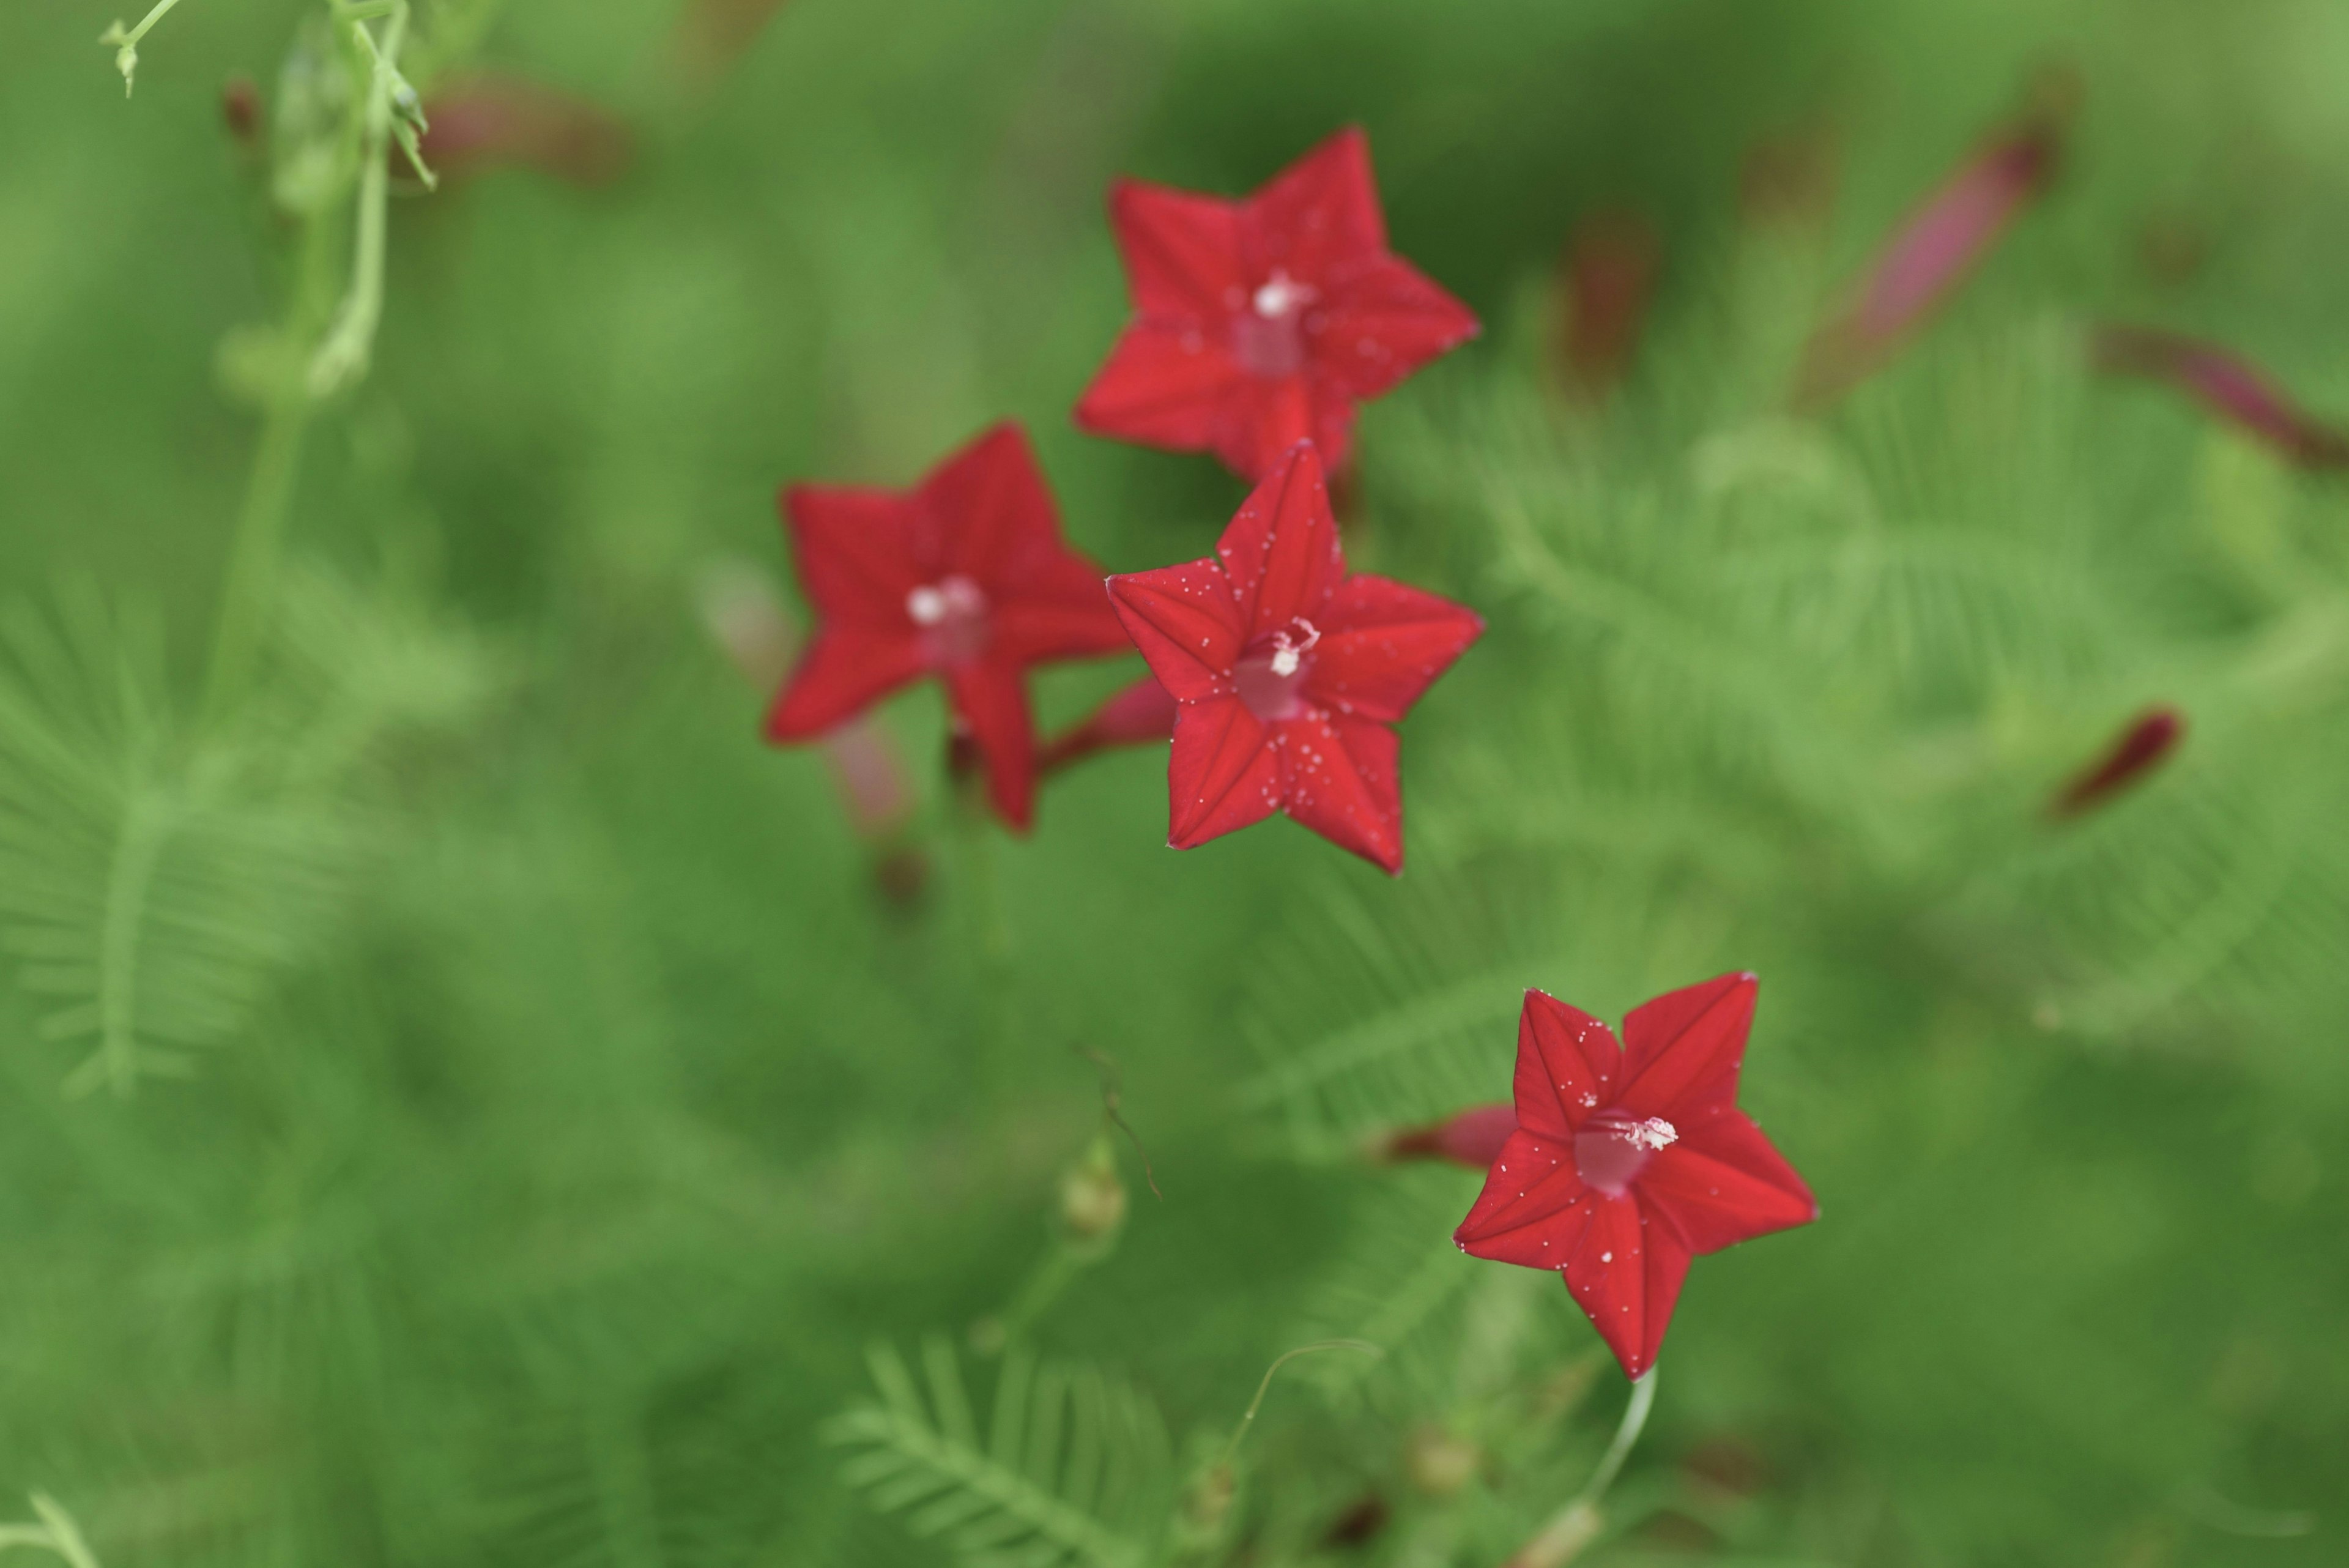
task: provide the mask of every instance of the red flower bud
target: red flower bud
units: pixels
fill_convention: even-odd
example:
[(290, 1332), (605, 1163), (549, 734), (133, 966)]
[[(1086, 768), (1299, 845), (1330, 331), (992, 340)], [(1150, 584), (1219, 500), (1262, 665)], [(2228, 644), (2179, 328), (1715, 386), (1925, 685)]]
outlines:
[(1081, 722), (1046, 743), (1039, 754), (1039, 772), (1048, 774), (1099, 750), (1170, 740), (1178, 710), (1174, 700), (1154, 676), (1146, 675), (1114, 693)]
[(2148, 710), (2134, 721), (2116, 740), (2102, 757), (2066, 785), (2049, 806), (2051, 815), (2059, 817), (2074, 815), (2103, 802), (2141, 780), (2172, 753), (2184, 734), (2184, 718), (2177, 709), (2165, 706)]
[(2025, 208), (2046, 189), (2058, 161), (2063, 120), (2059, 108), (2037, 110), (2015, 127), (1993, 137), (1944, 181), (1890, 237), (1864, 276), (1852, 303), (1815, 334), (1797, 378), (1795, 402), (1815, 408), (1834, 400), (1887, 361), (1958, 289)]
[(444, 179), (462, 179), (497, 167), (524, 167), (583, 187), (605, 183), (620, 175), (631, 159), (632, 136), (625, 122), (585, 99), (516, 78), (482, 76), (457, 83), (439, 93), (425, 106), (428, 129), (419, 140), (425, 164)]
[(1374, 1490), (1366, 1493), (1337, 1516), (1324, 1533), (1323, 1544), (1331, 1549), (1350, 1550), (1365, 1546), (1385, 1530), (1392, 1517), (1392, 1509), (1383, 1497)]
[(785, 0), (692, 0), (680, 17), (672, 38), (671, 54), (675, 71), (689, 84), (706, 85), (732, 67), (751, 47), (764, 28), (782, 8)]
[(2092, 342), (2092, 357), (2100, 370), (2162, 381), (2175, 387), (2216, 417), (2273, 446), (2287, 458), (2304, 466), (2322, 468), (2349, 466), (2349, 435), (2308, 415), (2254, 366), (2217, 345), (2156, 329), (2114, 326), (2098, 328)]
[(1599, 398), (1623, 379), (1635, 355), (1661, 260), (1661, 243), (1651, 224), (1635, 213), (1614, 211), (1597, 213), (1578, 224), (1563, 254), (1559, 282), (1564, 299), (1559, 348), (1561, 367), (1568, 388), (1578, 396)]
[(258, 87), (250, 77), (239, 75), (230, 78), (223, 86), (221, 101), (223, 123), (232, 139), (242, 151), (252, 152), (260, 147), (264, 122), (264, 106)]
[(1444, 1122), (1388, 1134), (1377, 1147), (1377, 1157), (1390, 1162), (1437, 1158), (1478, 1170), (1489, 1170), (1509, 1136), (1518, 1128), (1515, 1107), (1508, 1104), (1493, 1104), (1461, 1111)]

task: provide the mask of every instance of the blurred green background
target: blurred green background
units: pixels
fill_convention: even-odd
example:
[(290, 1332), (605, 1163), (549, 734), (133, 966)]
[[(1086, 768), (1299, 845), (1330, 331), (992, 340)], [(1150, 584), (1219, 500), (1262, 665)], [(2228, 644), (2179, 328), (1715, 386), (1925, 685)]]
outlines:
[[(1698, 1264), (1662, 1356), (1660, 1406), (1588, 1563), (2312, 1564), (2341, 1562), (2349, 1485), (2349, 511), (2340, 493), (2158, 391), (2091, 374), (2083, 327), (2121, 317), (2228, 340), (2319, 407), (2349, 410), (2349, 11), (2313, 0), (790, 0), (727, 61), (678, 70), (670, 0), (423, 7), (424, 36), (481, 31), (474, 64), (582, 96), (631, 128), (628, 169), (591, 189), (512, 170), (395, 198), (375, 370), (312, 423), (253, 707), (200, 723), (198, 694), (255, 435), (223, 339), (281, 315), (295, 244), (219, 108), (238, 71), (278, 108), (278, 66), (314, 5), (188, 0), (147, 38), (129, 102), (95, 39), (116, 0), (0, 11), (1, 912), (13, 977), (0, 993), (0, 1493), (53, 1494), (106, 1563), (883, 1564), (951, 1555), (866, 1506), (821, 1429), (873, 1388), (864, 1346), (948, 1341), (982, 1407), (1004, 1362), (969, 1336), (1055, 1256), (1059, 1179), (1102, 1126), (1092, 1049), (1113, 1056), (1164, 1200), (1122, 1153), (1131, 1218), (1021, 1336), (1062, 1364), (1110, 1369), (1144, 1419), (1129, 1534), (1145, 1552), (1278, 1354), (1333, 1333), (1389, 1351), (1300, 1362), (1272, 1386), (1211, 1562), (1500, 1563), (1579, 1486), (1620, 1408), (1620, 1378), (1556, 1283), (1452, 1251), (1476, 1176), (1366, 1162), (1363, 1136), (1506, 1096), (1517, 993), (1536, 984), (1606, 1015), (1730, 968), (1763, 976), (1745, 1099), (1821, 1196), (1822, 1222)], [(1169, 854), (1160, 752), (1117, 753), (1052, 783), (1028, 842), (972, 831), (936, 778), (943, 714), (926, 690), (885, 711), (925, 795), (908, 840), (930, 875), (911, 906), (882, 896), (818, 753), (759, 744), (761, 703), (703, 624), (712, 571), (789, 580), (771, 497), (787, 478), (904, 483), (996, 417), (1028, 422), (1078, 545), (1119, 571), (1202, 555), (1242, 494), (1215, 464), (1079, 437), (1066, 413), (1123, 317), (1102, 191), (1118, 171), (1237, 194), (1345, 122), (1369, 129), (1396, 247), (1480, 312), (1486, 336), (1365, 413), (1352, 561), (1473, 603), (1493, 629), (1404, 726), (1410, 869), (1392, 883), (1286, 823)], [(1784, 400), (1801, 341), (1895, 221), (2053, 72), (2080, 93), (2059, 182), (1912, 350), (1832, 411), (1797, 420)], [(1651, 227), (1663, 269), (1630, 379), (1601, 403), (1557, 390), (1558, 255), (1578, 224), (1612, 212)], [(2104, 811), (2053, 826), (2045, 798), (2151, 701), (2189, 715), (2175, 763)], [(1139, 670), (1133, 659), (1047, 673), (1038, 701), (1054, 727)], [(1827, 201), (1757, 213), (1750, 170), (1791, 147)], [(137, 1067), (134, 1093), (67, 1091), (93, 1049)], [(1430, 1473), (1438, 1438), (1477, 1456), (1467, 1480)]]

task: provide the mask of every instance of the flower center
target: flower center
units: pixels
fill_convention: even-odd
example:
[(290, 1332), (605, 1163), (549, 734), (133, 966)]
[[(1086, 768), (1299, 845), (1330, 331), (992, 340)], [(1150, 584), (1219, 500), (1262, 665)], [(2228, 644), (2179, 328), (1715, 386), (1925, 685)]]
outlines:
[(1671, 1123), (1661, 1117), (1633, 1118), (1610, 1110), (1592, 1116), (1574, 1137), (1574, 1153), (1578, 1173), (1587, 1184), (1611, 1197), (1623, 1193), (1642, 1171), (1655, 1152), (1676, 1141), (1679, 1136)]
[(1321, 636), (1310, 621), (1297, 617), (1284, 628), (1251, 643), (1233, 670), (1237, 694), (1257, 718), (1268, 722), (1296, 717), (1306, 707), (1301, 689), (1309, 665), (1308, 656)]
[(909, 618), (925, 632), (924, 642), (934, 659), (947, 663), (961, 662), (977, 656), (984, 647), (988, 634), (987, 597), (978, 585), (968, 577), (955, 573), (934, 584), (916, 587), (908, 592), (905, 605)]
[(1251, 308), (1233, 320), (1234, 352), (1245, 369), (1267, 378), (1296, 375), (1305, 365), (1305, 347), (1301, 326), (1302, 312), (1318, 296), (1318, 291), (1289, 277), (1284, 271), (1277, 267), (1248, 300)]

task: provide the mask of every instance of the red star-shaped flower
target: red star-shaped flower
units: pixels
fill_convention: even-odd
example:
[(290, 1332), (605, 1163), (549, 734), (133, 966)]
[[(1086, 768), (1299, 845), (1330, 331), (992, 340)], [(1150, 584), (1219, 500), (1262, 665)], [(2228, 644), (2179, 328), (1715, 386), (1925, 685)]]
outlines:
[(1127, 180), (1112, 187), (1110, 213), (1127, 274), (1134, 316), (1076, 409), (1077, 423), (1090, 431), (1175, 451), (1211, 451), (1244, 479), (1262, 476), (1299, 440), (1313, 439), (1333, 468), (1345, 462), (1356, 404), (1381, 396), (1417, 368), (1477, 333), (1477, 319), (1458, 301), (1390, 251), (1363, 132), (1350, 127), (1325, 140), (1248, 198), (1233, 201)]
[(1177, 702), (1170, 762), (1171, 846), (1185, 849), (1258, 821), (1277, 810), (1394, 874), (1403, 860), (1395, 722), (1484, 629), (1482, 618), (1461, 606), (1382, 577), (1347, 574), (1318, 454), (1301, 443), (1252, 492), (1207, 559), (1109, 579), (1110, 600), (1154, 674)]
[(1809, 1189), (1733, 1101), (1757, 990), (1755, 976), (1741, 972), (1671, 992), (1632, 1011), (1624, 1020), (1625, 1051), (1605, 1023), (1538, 991), (1527, 991), (1520, 1022), (1514, 1093), (1517, 1129), (1507, 1137), (1454, 1241), (1473, 1256), (1557, 1271), (1630, 1376), (1639, 1377), (1653, 1364), (1692, 1257), (1815, 1220), (1818, 1210)]
[(802, 485), (788, 488), (781, 498), (801, 582), (822, 623), (771, 712), (766, 733), (779, 742), (820, 736), (890, 691), (926, 673), (943, 679), (957, 722), (968, 731), (985, 759), (990, 796), (1005, 821), (1023, 831), (1031, 818), (1035, 743), (1023, 676), (1032, 664), (1124, 650), (1127, 641), (1103, 592), (1099, 566), (1063, 543), (1053, 503), (1025, 436), (1015, 425), (1003, 423), (941, 462), (913, 490)]

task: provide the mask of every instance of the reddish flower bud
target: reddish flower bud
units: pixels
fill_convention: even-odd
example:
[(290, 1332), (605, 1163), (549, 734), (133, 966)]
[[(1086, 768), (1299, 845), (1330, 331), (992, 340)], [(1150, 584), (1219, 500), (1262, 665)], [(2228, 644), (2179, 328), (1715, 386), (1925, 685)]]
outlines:
[(1661, 262), (1661, 242), (1651, 224), (1636, 213), (1614, 210), (1595, 214), (1578, 224), (1563, 254), (1558, 286), (1563, 297), (1558, 348), (1562, 374), (1568, 390), (1581, 397), (1600, 398), (1624, 379), (1634, 356)]
[(462, 179), (495, 168), (524, 167), (583, 187), (608, 182), (625, 171), (632, 153), (632, 133), (616, 116), (583, 99), (515, 78), (482, 76), (454, 84), (425, 105), (429, 128), (419, 140), (424, 162), (443, 179)]
[(1955, 171), (1891, 236), (1864, 276), (1853, 302), (1814, 334), (1793, 394), (1797, 404), (1815, 408), (1833, 400), (1878, 369), (1954, 294), (2025, 208), (2045, 190), (2057, 165), (2062, 132), (2061, 110), (2052, 108), (2037, 111), (2013, 128), (1996, 135)]
[(239, 75), (230, 78), (223, 86), (221, 103), (223, 124), (241, 151), (257, 151), (261, 142), (264, 121), (264, 105), (258, 87), (250, 77)]
[(1146, 675), (1112, 694), (1084, 721), (1046, 743), (1038, 755), (1039, 772), (1048, 774), (1100, 750), (1167, 741), (1172, 737), (1177, 711), (1176, 701), (1154, 676)]
[(2139, 782), (2173, 752), (2185, 732), (2183, 715), (2174, 708), (2164, 706), (2148, 710), (2134, 721), (2115, 741), (2103, 756), (2067, 784), (2050, 805), (2050, 814), (2058, 817), (2075, 815)]
[(2209, 413), (2270, 444), (2292, 462), (2313, 468), (2349, 467), (2349, 435), (2308, 415), (2254, 366), (2219, 346), (2157, 329), (2114, 326), (2098, 328), (2092, 341), (2092, 357), (2100, 370), (2162, 381), (2182, 391)]
[(1443, 1122), (1387, 1134), (1374, 1145), (1374, 1157), (1391, 1162), (1437, 1158), (1478, 1170), (1489, 1169), (1509, 1136), (1517, 1129), (1514, 1105), (1494, 1104), (1464, 1110)]
[(784, 0), (691, 0), (680, 17), (672, 38), (671, 54), (675, 72), (690, 84), (704, 85), (731, 68), (783, 6)]
[(1366, 1493), (1337, 1516), (1324, 1534), (1323, 1545), (1334, 1549), (1350, 1550), (1364, 1546), (1384, 1531), (1393, 1516), (1392, 1507), (1379, 1492), (1371, 1491)]

